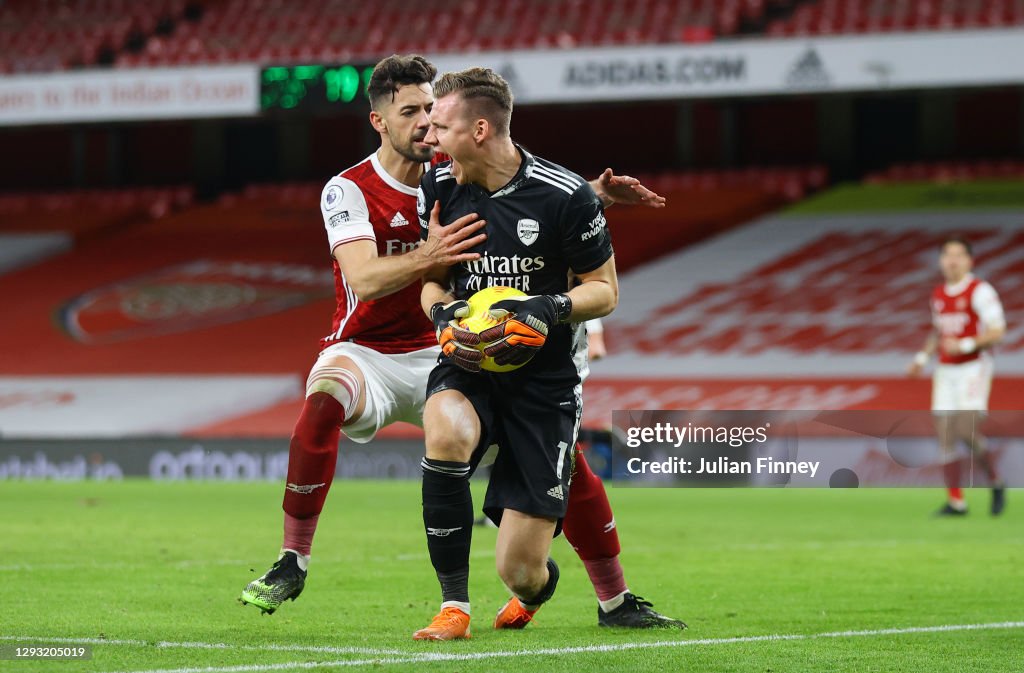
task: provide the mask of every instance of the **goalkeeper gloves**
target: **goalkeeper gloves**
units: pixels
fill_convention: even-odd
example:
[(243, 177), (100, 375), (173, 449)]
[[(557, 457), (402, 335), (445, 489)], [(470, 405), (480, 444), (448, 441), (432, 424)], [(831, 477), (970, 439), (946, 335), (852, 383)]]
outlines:
[(439, 302), (431, 306), (430, 315), (435, 327), (435, 333), (443, 354), (464, 370), (475, 372), (480, 371), (484, 354), (472, 346), (480, 343), (480, 337), (472, 332), (462, 329), (458, 325), (458, 319), (469, 316), (470, 312), (469, 304), (463, 300), (457, 300), (446, 304)]
[(497, 365), (522, 365), (532, 359), (545, 343), (551, 326), (568, 320), (572, 310), (572, 301), (566, 294), (532, 296), (521, 299), (507, 299), (494, 303), (489, 310), (490, 315), (501, 323), (480, 333), (479, 337), (482, 342), (488, 343), (483, 352), (487, 356), (493, 358)]

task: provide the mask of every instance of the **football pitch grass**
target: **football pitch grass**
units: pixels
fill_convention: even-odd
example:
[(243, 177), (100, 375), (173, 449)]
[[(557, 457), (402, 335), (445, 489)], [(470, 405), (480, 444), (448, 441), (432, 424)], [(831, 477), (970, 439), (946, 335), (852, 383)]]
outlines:
[(609, 489), (624, 549), (622, 558), (630, 588), (666, 614), (688, 621), (689, 630), (642, 632), (601, 629), (596, 624), (596, 602), (582, 566), (562, 537), (552, 550), (563, 571), (558, 591), (524, 632), (495, 632), (490, 620), (508, 596), (494, 572), (494, 529), (475, 529), (472, 563), (473, 639), (456, 643), (413, 642), (410, 633), (427, 624), (438, 608), (438, 589), (424, 547), (417, 482), (336, 482), (321, 519), (305, 593), (270, 617), (236, 602), (242, 587), (269, 567), (280, 543), (280, 485), (272, 484), (132, 482), (117, 483), (4, 482), (1, 486), (0, 645), (92, 645), (91, 661), (0, 661), (0, 672), (77, 671), (457, 671), (1018, 671), (1024, 669), (1024, 493), (1011, 490), (1006, 514), (997, 520), (987, 516), (988, 492), (968, 490), (972, 513), (964, 519), (931, 519), (942, 498), (939, 490), (779, 490)]

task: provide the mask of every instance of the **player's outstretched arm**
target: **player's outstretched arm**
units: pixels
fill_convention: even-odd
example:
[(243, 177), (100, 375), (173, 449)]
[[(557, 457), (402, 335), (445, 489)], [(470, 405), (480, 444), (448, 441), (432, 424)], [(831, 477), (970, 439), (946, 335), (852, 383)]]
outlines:
[(913, 359), (907, 368), (907, 376), (914, 377), (919, 376), (935, 352), (938, 344), (938, 333), (933, 329), (929, 334), (924, 343), (920, 351), (916, 353)]
[(439, 207), (436, 203), (431, 213), (428, 237), (413, 251), (403, 254), (378, 257), (376, 241), (356, 240), (338, 246), (334, 253), (347, 282), (360, 301), (370, 301), (396, 292), (421, 278), (426, 271), (437, 266), (445, 267), (464, 261), (471, 261), (479, 258), (479, 254), (466, 251), (482, 242), (487, 237), (480, 231), (486, 223), (474, 214), (467, 215), (448, 225), (441, 226), (438, 220)]
[(663, 208), (666, 204), (666, 199), (643, 185), (638, 179), (623, 175), (615, 175), (611, 168), (607, 168), (598, 178), (589, 182), (591, 186), (605, 208), (617, 203), (625, 205), (643, 205), (654, 208)]

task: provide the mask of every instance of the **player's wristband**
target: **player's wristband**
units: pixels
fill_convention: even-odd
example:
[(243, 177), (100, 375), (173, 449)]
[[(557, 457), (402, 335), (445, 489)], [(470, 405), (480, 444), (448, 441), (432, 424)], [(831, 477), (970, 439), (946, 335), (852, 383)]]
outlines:
[(924, 351), (920, 351), (915, 354), (913, 361), (917, 366), (923, 367), (928, 363), (929, 359), (929, 355)]
[(977, 342), (975, 338), (969, 337), (965, 337), (958, 340), (958, 347), (961, 354), (967, 354), (972, 353), (977, 350)]
[(431, 321), (435, 321), (435, 316), (438, 309), (445, 307), (445, 302), (440, 301), (433, 304), (430, 309), (429, 313)]
[(556, 294), (554, 295), (549, 295), (554, 302), (556, 311), (556, 318), (558, 323), (563, 323), (568, 322), (572, 311), (572, 300), (566, 294)]

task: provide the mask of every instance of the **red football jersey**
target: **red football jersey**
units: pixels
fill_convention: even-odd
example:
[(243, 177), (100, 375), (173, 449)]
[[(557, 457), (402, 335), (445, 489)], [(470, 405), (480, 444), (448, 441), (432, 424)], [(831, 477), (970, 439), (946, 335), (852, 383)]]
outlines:
[[(969, 276), (955, 286), (939, 285), (932, 293), (932, 305), (933, 323), (941, 338), (956, 338), (977, 337), (981, 331), (981, 322), (975, 294), (983, 285), (987, 291), (992, 288), (974, 276)], [(953, 355), (946, 354), (940, 347), (938, 355), (940, 364), (960, 364), (977, 359), (980, 355), (980, 351)]]
[(333, 252), (338, 246), (357, 240), (375, 240), (379, 256), (401, 254), (412, 250), (421, 242), (417, 214), (417, 189), (399, 182), (384, 170), (375, 153), (328, 181), (322, 193), (321, 208), (330, 246), (336, 287), (337, 307), (333, 317), (332, 333), (321, 340), (321, 349), (342, 341), (351, 341), (384, 353), (405, 353), (437, 345), (433, 327), (420, 308), (421, 283), (415, 282), (395, 293), (369, 301), (360, 301), (347, 283)]

